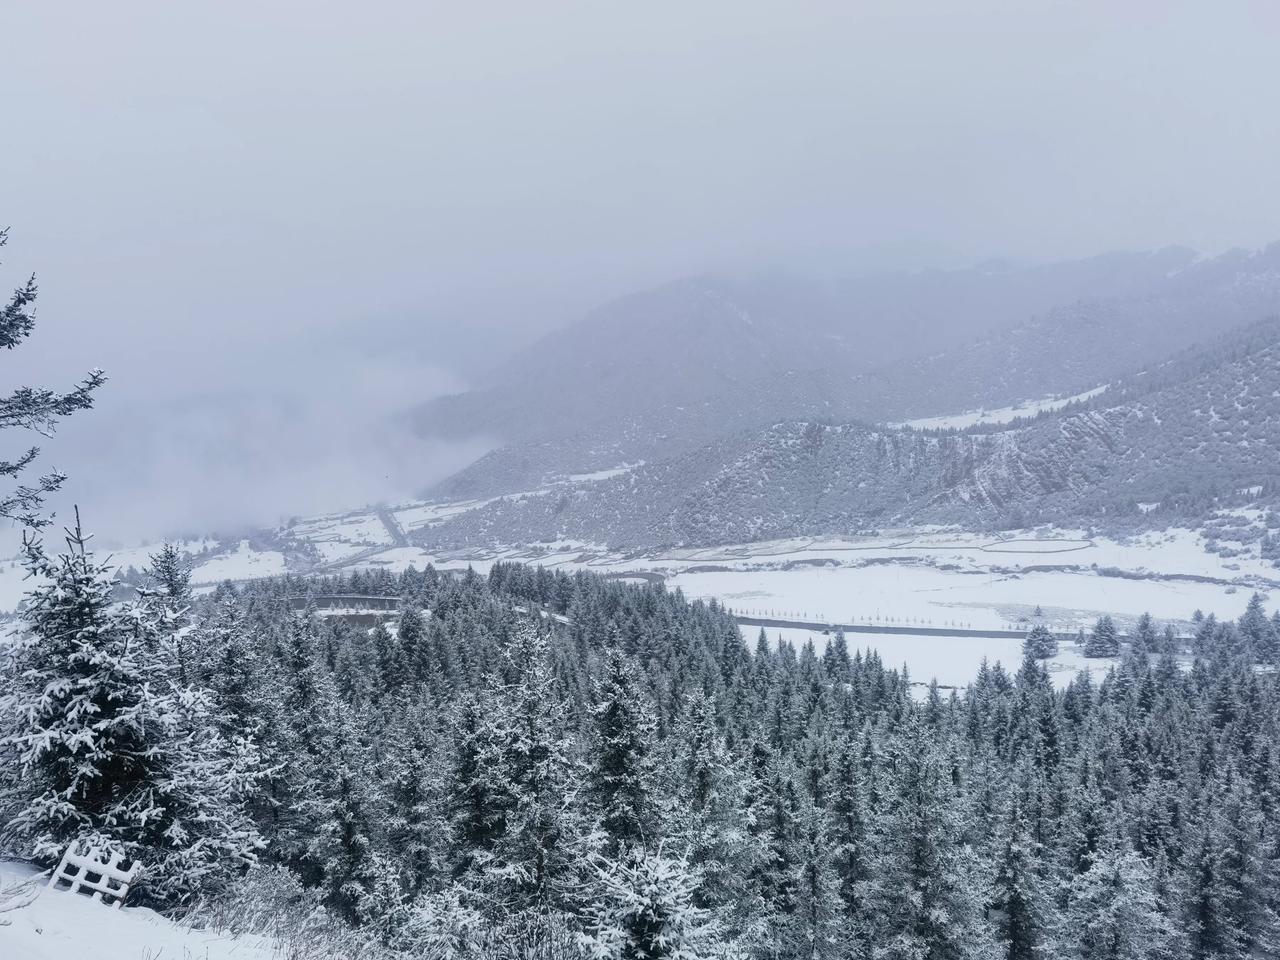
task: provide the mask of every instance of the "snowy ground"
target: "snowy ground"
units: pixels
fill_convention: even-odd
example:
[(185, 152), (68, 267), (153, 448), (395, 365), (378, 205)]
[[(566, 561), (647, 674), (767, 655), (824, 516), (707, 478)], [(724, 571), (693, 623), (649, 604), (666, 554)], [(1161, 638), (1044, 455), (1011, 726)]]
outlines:
[(13, 890), (11, 903), (25, 905), (0, 913), (0, 934), (0, 956), (7, 960), (186, 960), (274, 960), (281, 955), (270, 942), (258, 937), (231, 937), (182, 927), (145, 908), (114, 909), (73, 893), (46, 889), (33, 867), (0, 860), (0, 895)]
[(281, 575), (286, 571), (284, 555), (277, 551), (254, 550), (247, 540), (242, 540), (232, 551), (200, 564), (193, 569), (192, 582), (196, 584), (216, 584), (226, 580), (236, 580), (255, 579)]
[(1067, 632), (1087, 625), (1105, 613), (1129, 621), (1148, 611), (1162, 619), (1187, 621), (1196, 609), (1233, 617), (1241, 614), (1250, 594), (1228, 594), (1222, 585), (1103, 577), (1091, 571), (998, 573), (987, 570), (949, 570), (926, 564), (906, 562), (831, 568), (678, 573), (667, 581), (691, 597), (720, 599), (736, 612), (749, 616), (778, 616), (822, 623), (878, 624), (887, 623), (1003, 630), (1014, 629), (1039, 606), (1051, 628)]
[(972, 410), (957, 414), (931, 417), (891, 424), (889, 426), (922, 429), (962, 429), (977, 425), (990, 425), (1008, 423), (1016, 419), (1033, 417), (1042, 412), (1058, 410), (1073, 402), (1086, 400), (1098, 395), (1107, 389), (1104, 385), (1073, 396), (1044, 398), (1036, 401), (1028, 401), (1004, 408)]
[[(628, 579), (629, 574), (656, 574), (691, 598), (716, 598), (742, 615), (812, 621), (814, 630), (794, 630), (797, 643), (811, 637), (820, 648), (826, 643), (823, 624), (951, 626), (991, 631), (1028, 629), (1037, 606), (1052, 629), (1072, 633), (1108, 613), (1124, 628), (1145, 611), (1185, 632), (1196, 609), (1223, 618), (1238, 618), (1254, 591), (1280, 603), (1280, 571), (1256, 555), (1228, 560), (1206, 551), (1201, 535), (1176, 528), (1118, 542), (1070, 530), (1024, 531), (998, 539), (949, 529), (919, 528), (854, 539), (809, 539), (660, 552), (646, 557), (620, 557), (596, 545), (563, 543), (499, 551), (434, 554), (407, 546), (362, 559), (359, 566), (396, 570), (432, 563), (447, 570), (472, 566), (482, 573), (497, 559), (518, 560), (570, 571), (584, 569)], [(916, 680), (960, 686), (971, 679), (984, 657), (1015, 670), (1021, 659), (1019, 640), (1005, 637), (955, 638), (858, 633), (849, 636), (851, 646), (874, 646), (889, 665), (906, 665)], [(1066, 683), (1079, 669), (1106, 670), (1108, 661), (1085, 661), (1069, 643), (1049, 665), (1058, 683)], [(751, 642), (759, 628), (742, 628)]]
[(741, 614), (826, 622), (950, 625), (981, 629), (1017, 629), (1039, 605), (1051, 627), (1064, 631), (1086, 626), (1105, 612), (1128, 622), (1146, 611), (1163, 620), (1186, 623), (1197, 609), (1223, 617), (1238, 617), (1253, 591), (1280, 593), (1280, 571), (1255, 555), (1227, 560), (1205, 551), (1202, 537), (1189, 530), (1164, 530), (1123, 542), (1091, 537), (1080, 531), (1028, 531), (1002, 539), (956, 531), (923, 528), (858, 539), (791, 540), (711, 548), (667, 551), (644, 557), (622, 557), (589, 544), (560, 543), (531, 549), (434, 554), (409, 546), (362, 559), (359, 566), (396, 570), (433, 563), (449, 570), (471, 565), (483, 573), (495, 559), (519, 560), (565, 570), (586, 569), (619, 577), (631, 573), (657, 574), (692, 597), (718, 598)]
[[(935, 679), (941, 687), (962, 688), (972, 681), (984, 659), (991, 665), (999, 663), (1010, 673), (1016, 672), (1022, 661), (1021, 640), (1006, 638), (937, 637), (894, 635), (852, 634), (846, 637), (851, 652), (873, 650), (879, 654), (886, 667), (906, 669), (913, 683), (918, 684), (917, 695), (923, 695), (928, 682)], [(1052, 678), (1057, 686), (1066, 686), (1081, 670), (1093, 673), (1099, 678), (1116, 662), (1109, 659), (1085, 659), (1075, 643), (1060, 644), (1059, 654), (1046, 663)], [(798, 648), (811, 640), (820, 652), (831, 637), (821, 631), (790, 628), (765, 630), (771, 645), (786, 639)], [(753, 647), (760, 628), (743, 626), (741, 630), (747, 642)]]
[(393, 512), (397, 520), (406, 531), (436, 524), (449, 517), (478, 507), (489, 501), (464, 501), (448, 503), (415, 503), (394, 507)]
[[(442, 569), (487, 571), (495, 560), (516, 560), (569, 571), (584, 569), (619, 577), (639, 574), (659, 578), (693, 598), (715, 598), (742, 615), (805, 621), (820, 629), (827, 624), (948, 626), (991, 631), (1025, 629), (1038, 606), (1050, 627), (1071, 634), (1106, 613), (1116, 617), (1123, 629), (1144, 611), (1185, 631), (1195, 610), (1225, 618), (1238, 618), (1255, 590), (1280, 607), (1280, 570), (1260, 558), (1256, 544), (1243, 556), (1227, 559), (1205, 549), (1205, 538), (1192, 530), (1170, 529), (1119, 541), (1090, 535), (1087, 531), (1050, 529), (1020, 531), (1000, 537), (935, 526), (888, 530), (874, 536), (796, 539), (709, 548), (665, 550), (639, 557), (618, 555), (599, 545), (567, 542), (501, 549), (432, 553), (413, 546), (395, 546), (376, 509), (298, 520), (280, 536), (310, 544), (327, 570), (384, 569), (394, 572), (431, 563)], [(889, 663), (907, 662), (914, 676), (956, 683), (973, 672), (984, 654), (1009, 663), (1016, 640), (996, 638), (939, 642), (938, 638), (908, 638), (894, 635), (873, 639)], [(242, 540), (225, 544), (202, 541), (182, 546), (198, 558), (192, 579), (205, 590), (218, 582), (279, 575), (299, 559)], [(479, 506), (479, 501), (450, 503), (414, 501), (388, 508), (401, 528), (409, 532)], [(26, 588), (20, 563), (0, 560), (0, 610), (13, 610)], [(112, 560), (123, 568), (144, 566), (155, 544), (115, 552)], [(1069, 658), (1062, 661), (1063, 672), (1075, 669)], [(866, 633), (850, 639), (866, 644)]]

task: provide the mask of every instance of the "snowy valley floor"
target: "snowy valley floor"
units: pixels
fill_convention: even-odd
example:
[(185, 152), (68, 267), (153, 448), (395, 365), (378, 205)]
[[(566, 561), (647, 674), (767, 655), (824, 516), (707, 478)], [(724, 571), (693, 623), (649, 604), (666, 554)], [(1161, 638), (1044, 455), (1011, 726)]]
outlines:
[[(1067, 635), (1088, 627), (1103, 613), (1115, 617), (1122, 630), (1144, 611), (1186, 633), (1196, 610), (1230, 620), (1241, 615), (1252, 593), (1280, 594), (1280, 570), (1259, 556), (1256, 544), (1240, 556), (1228, 559), (1208, 551), (1200, 533), (1175, 528), (1117, 541), (1078, 530), (1039, 529), (995, 536), (942, 528), (901, 529), (863, 537), (791, 540), (625, 556), (591, 544), (565, 543), (439, 552), (403, 545), (407, 536), (478, 504), (418, 502), (305, 519), (289, 526), (289, 539), (307, 545), (325, 573), (383, 569), (395, 573), (411, 566), (485, 570), (496, 560), (514, 560), (570, 571), (582, 569), (625, 579), (661, 580), (692, 598), (716, 599), (743, 616), (800, 621), (812, 629), (769, 629), (769, 636), (825, 645), (830, 624), (857, 624), (873, 630), (849, 636), (852, 648), (875, 648), (889, 665), (906, 665), (914, 680), (957, 686), (969, 681), (984, 658), (1011, 666), (1021, 658), (1019, 641), (998, 632), (1026, 630), (1038, 608), (1048, 626)], [(208, 590), (222, 580), (240, 581), (304, 570), (295, 557), (242, 540), (202, 540), (183, 545), (193, 554), (194, 581)], [(26, 588), (18, 562), (0, 562), (0, 609), (14, 609)], [(938, 637), (875, 633), (877, 626), (948, 628), (993, 632), (989, 637)], [(1108, 665), (1084, 660), (1068, 643), (1050, 667), (1061, 683), (1081, 669)], [(121, 569), (145, 566), (156, 545), (145, 544), (112, 552)], [(744, 634), (753, 642), (758, 628), (744, 626)]]

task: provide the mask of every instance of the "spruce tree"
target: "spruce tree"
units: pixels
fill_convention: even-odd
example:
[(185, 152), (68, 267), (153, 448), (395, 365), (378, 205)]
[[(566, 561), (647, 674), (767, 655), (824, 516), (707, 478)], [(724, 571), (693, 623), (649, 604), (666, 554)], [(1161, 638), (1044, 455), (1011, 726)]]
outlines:
[(851, 736), (839, 743), (834, 755), (827, 788), (831, 861), (843, 918), (842, 930), (849, 947), (849, 956), (856, 959), (871, 956), (871, 905), (879, 895), (876, 853), (873, 843), (872, 816), (860, 750)]
[(687, 850), (689, 863), (702, 879), (694, 895), (695, 905), (713, 910), (731, 938), (746, 936), (758, 918), (753, 909), (756, 897), (751, 883), (761, 852), (752, 830), (754, 820), (746, 802), (745, 774), (735, 762), (716, 723), (716, 703), (697, 690), (688, 701), (685, 715), (679, 726), (671, 773), (675, 803), (667, 822), (672, 848)]
[(1146, 862), (1121, 842), (1109, 838), (1088, 869), (1073, 878), (1068, 889), (1067, 904), (1057, 934), (1060, 956), (1082, 960), (1170, 960), (1177, 934), (1168, 917), (1163, 914), (1155, 894), (1154, 876)]
[(1149, 613), (1143, 613), (1136, 623), (1133, 635), (1132, 644), (1134, 651), (1153, 657), (1160, 654), (1160, 639), (1153, 620)]
[(889, 809), (882, 823), (884, 856), (879, 868), (883, 880), (875, 906), (877, 955), (887, 960), (914, 958), (990, 958), (996, 956), (996, 943), (982, 913), (991, 899), (987, 879), (974, 851), (964, 841), (966, 818), (959, 799), (950, 790), (952, 776), (944, 752), (916, 726), (904, 735), (896, 761), (898, 768)]
[(1280, 639), (1275, 626), (1268, 617), (1263, 607), (1263, 600), (1260, 594), (1254, 593), (1238, 625), (1240, 633), (1248, 644), (1252, 659), (1261, 663), (1279, 663), (1277, 656), (1280, 651)]
[(243, 807), (260, 769), (254, 744), (222, 737), (209, 692), (177, 683), (172, 651), (154, 640), (170, 626), (149, 603), (112, 604), (109, 568), (94, 558), (78, 524), (67, 532), (67, 552), (54, 560), (31, 538), (26, 543), (28, 570), (40, 583), (28, 596), (25, 633), (9, 650), (5, 673), (15, 682), (0, 704), (7, 726), (0, 748), (15, 754), (21, 778), (13, 788), (21, 800), (3, 832), (41, 862), (54, 861), (72, 840), (145, 862), (147, 895), (160, 902), (176, 902), (219, 883), (237, 868), (253, 862), (261, 843)]
[(653, 750), (657, 724), (651, 708), (641, 690), (638, 670), (625, 655), (615, 650), (606, 656), (592, 711), (593, 721), (592, 747), (587, 769), (587, 788), (594, 802), (600, 827), (604, 834), (608, 854), (612, 856), (656, 840), (657, 813)]
[(283, 626), (278, 642), (276, 670), (271, 695), (278, 706), (273, 711), (274, 724), (264, 732), (264, 754), (270, 772), (264, 787), (270, 814), (261, 823), (273, 857), (293, 867), (308, 884), (317, 885), (322, 877), (322, 867), (311, 854), (316, 833), (323, 826), (318, 819), (338, 739), (339, 699), (333, 678), (323, 659), (313, 616), (291, 614)]
[(415, 896), (442, 878), (447, 824), (443, 807), (444, 770), (433, 719), (437, 711), (424, 700), (404, 704), (390, 719), (386, 746), (387, 752), (384, 782), (390, 808), (387, 824), (387, 844), (404, 866), (409, 896)]
[(385, 840), (386, 815), (385, 800), (373, 790), (377, 782), (368, 760), (369, 752), (347, 708), (339, 707), (335, 754), (331, 759), (328, 777), (324, 783), (324, 795), (315, 805), (318, 827), (307, 854), (310, 860), (320, 866), (326, 905), (351, 922), (359, 924), (376, 923), (398, 908), (403, 885), (396, 869), (380, 849)]
[(1021, 803), (1015, 800), (997, 842), (991, 906), (1001, 956), (1007, 960), (1040, 960), (1048, 935), (1052, 929), (1051, 904), (1041, 872), (1041, 852), (1035, 840), (1032, 826)]
[(1024, 656), (1028, 656), (1038, 659), (1049, 659), (1056, 655), (1058, 650), (1057, 639), (1044, 624), (1037, 623), (1029, 632), (1024, 641), (1023, 648)]
[(504, 672), (473, 711), (474, 730), (464, 731), (461, 756), (454, 772), (457, 791), (468, 800), (455, 813), (465, 883), (493, 910), (514, 923), (568, 902), (581, 835), (567, 802), (573, 767), (565, 726), (566, 705), (556, 689), (550, 665), (545, 635), (532, 625), (519, 627), (505, 651)]
[(600, 856), (591, 861), (593, 894), (584, 911), (585, 931), (580, 940), (586, 956), (592, 960), (694, 960), (741, 956), (741, 952), (726, 941), (716, 915), (694, 902), (700, 877), (688, 862), (669, 855), (660, 844), (651, 851), (641, 851), (624, 861)]
[(1107, 658), (1119, 656), (1120, 647), (1118, 633), (1111, 617), (1104, 615), (1097, 620), (1084, 646), (1084, 656), (1090, 658)]
[[(19, 387), (0, 399), (0, 429), (14, 428), (33, 431), (43, 436), (51, 436), (60, 420), (93, 406), (94, 393), (107, 380), (102, 371), (94, 369), (70, 391), (63, 393), (45, 388)], [(61, 488), (66, 476), (54, 470), (27, 484), (21, 483), (0, 495), (0, 517), (8, 518), (34, 530), (50, 522), (40, 511), (46, 497)], [(34, 274), (21, 284), (0, 307), (0, 348), (11, 351), (23, 343), (33, 332), (35, 325), (35, 303), (39, 293)], [(13, 460), (0, 461), (0, 478), (14, 482), (39, 457), (40, 449), (33, 445)], [(0, 228), (0, 249), (7, 244), (9, 231)]]
[(786, 955), (813, 960), (826, 960), (840, 955), (843, 908), (840, 893), (840, 879), (833, 863), (831, 835), (826, 817), (809, 796), (802, 794), (796, 817), (795, 847), (791, 857), (794, 862), (792, 884), (794, 904), (785, 925), (784, 948)]

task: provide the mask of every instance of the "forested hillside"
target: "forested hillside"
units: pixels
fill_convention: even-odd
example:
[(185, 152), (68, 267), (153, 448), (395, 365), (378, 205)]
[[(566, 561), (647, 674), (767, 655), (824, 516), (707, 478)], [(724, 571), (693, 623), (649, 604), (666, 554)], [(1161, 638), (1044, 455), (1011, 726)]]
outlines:
[[(193, 599), (170, 553), (158, 558), (150, 589), (126, 608), (104, 606), (105, 574), (76, 544), (33, 597), (24, 635), (4, 651), (2, 824), (4, 849), (50, 862), (69, 838), (91, 836), (148, 865), (141, 896), (155, 905), (197, 905), (192, 916), (253, 930), (317, 901), (331, 919), (306, 929), (333, 937), (334, 956), (457, 958), (1068, 958), (1243, 960), (1264, 956), (1276, 942), (1280, 860), (1280, 696), (1276, 674), (1252, 668), (1277, 659), (1278, 627), (1256, 600), (1238, 626), (1206, 620), (1189, 651), (1148, 624), (1101, 685), (1083, 677), (1058, 691), (1033, 655), (1015, 671), (986, 665), (965, 692), (913, 696), (910, 679), (834, 637), (826, 651), (760, 642), (750, 651), (725, 611), (662, 590), (499, 563), (488, 578), (419, 573), (273, 581)], [(293, 611), (286, 599), (325, 594), (400, 596), (397, 622), (371, 629)], [(41, 699), (55, 689), (92, 710), (50, 709)], [(1174, 657), (1195, 655), (1189, 672)]]
[(431, 435), (489, 437), (501, 446), (436, 489), (441, 496), (470, 497), (535, 489), (549, 478), (681, 455), (711, 441), (788, 420), (894, 421), (1084, 392), (1246, 323), (1280, 312), (1280, 243), (1257, 253), (1234, 252), (1206, 260), (1180, 249), (1106, 257), (1036, 268), (993, 268), (890, 276), (840, 284), (699, 279), (675, 283), (618, 301), (523, 352), (474, 392), (441, 399), (418, 413), (418, 429)]
[(716, 442), (688, 455), (644, 464), (612, 479), (549, 494), (501, 500), (420, 534), (426, 543), (447, 545), (570, 539), (619, 547), (729, 543), (802, 535), (847, 534), (888, 524), (943, 522), (987, 527), (1093, 523), (1112, 528), (1197, 521), (1247, 489), (1250, 500), (1271, 501), (1280, 458), (1280, 324), (1268, 320), (1181, 355), (1150, 371), (1119, 378), (1114, 388), (1088, 402), (1001, 427), (937, 432), (818, 422), (790, 422)]

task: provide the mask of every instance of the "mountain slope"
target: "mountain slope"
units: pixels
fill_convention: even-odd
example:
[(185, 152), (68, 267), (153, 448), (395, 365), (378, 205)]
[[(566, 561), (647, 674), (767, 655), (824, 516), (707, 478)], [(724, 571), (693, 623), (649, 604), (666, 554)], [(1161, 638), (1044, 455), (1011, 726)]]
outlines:
[(1019, 526), (1035, 522), (1134, 524), (1198, 515), (1242, 488), (1261, 488), (1265, 497), (1280, 469), (1280, 322), (1259, 325), (1202, 351), (1197, 365), (1193, 351), (1172, 362), (1163, 376), (1129, 376), (1095, 400), (1000, 429), (947, 433), (885, 428), (856, 423), (828, 425), (812, 421), (789, 421), (723, 438), (687, 454), (637, 466), (625, 474), (567, 490), (499, 501), (426, 533), (431, 545), (569, 539), (629, 547), (726, 543), (799, 535), (842, 534), (891, 523), (932, 522)]
[(1182, 249), (1106, 257), (1043, 268), (938, 272), (864, 280), (842, 286), (771, 282), (736, 283), (689, 279), (617, 302), (522, 353), (479, 391), (443, 398), (418, 413), (419, 432), (496, 437), (503, 445), (433, 491), (448, 497), (488, 496), (536, 487), (551, 476), (599, 470), (625, 463), (674, 457), (726, 436), (786, 420), (889, 421), (1078, 392), (1213, 335), (1280, 310), (1280, 248), (1280, 243), (1256, 254), (1235, 252), (1205, 261)]

